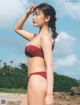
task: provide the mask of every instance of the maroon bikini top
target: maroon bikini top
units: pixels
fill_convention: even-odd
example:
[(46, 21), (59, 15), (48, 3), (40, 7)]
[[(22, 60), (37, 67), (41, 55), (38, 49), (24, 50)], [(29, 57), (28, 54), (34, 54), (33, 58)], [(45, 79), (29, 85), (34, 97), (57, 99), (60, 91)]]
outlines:
[(44, 58), (43, 52), (42, 49), (41, 49), (36, 46), (32, 45), (29, 45), (25, 47), (25, 52), (26, 56), (34, 57), (37, 56)]
[[(25, 48), (25, 52), (26, 56), (34, 57), (37, 56), (44, 58), (44, 55), (42, 49), (41, 49), (34, 45), (27, 45)], [(53, 47), (54, 49), (55, 40), (53, 43)], [(52, 48), (52, 50), (53, 50), (53, 49)]]

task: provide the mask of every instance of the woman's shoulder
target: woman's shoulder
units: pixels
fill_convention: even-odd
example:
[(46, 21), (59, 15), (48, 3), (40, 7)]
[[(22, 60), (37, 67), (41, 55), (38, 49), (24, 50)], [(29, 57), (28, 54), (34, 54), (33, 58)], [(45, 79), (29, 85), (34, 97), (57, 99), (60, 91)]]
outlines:
[(41, 39), (48, 39), (52, 40), (52, 38), (50, 34), (41, 34)]

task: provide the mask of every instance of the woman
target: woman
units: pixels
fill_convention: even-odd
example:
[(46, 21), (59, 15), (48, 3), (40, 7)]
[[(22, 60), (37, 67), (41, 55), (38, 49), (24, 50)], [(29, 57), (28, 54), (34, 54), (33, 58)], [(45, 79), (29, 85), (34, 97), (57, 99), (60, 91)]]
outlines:
[[(53, 7), (46, 3), (41, 3), (40, 5), (36, 7), (32, 4), (30, 8), (28, 9), (26, 13), (17, 24), (14, 29), (15, 31), (16, 32), (29, 41), (30, 41), (28, 45), (25, 48), (25, 53), (28, 58), (28, 92), (24, 98), (21, 103), (21, 105), (53, 105), (53, 84), (54, 80), (53, 69), (52, 52), (54, 45), (54, 41), (57, 36), (55, 24), (56, 19), (55, 15), (56, 15), (55, 9)], [(35, 27), (39, 27), (39, 33), (37, 35), (32, 33), (27, 32), (22, 29), (23, 25), (28, 18), (31, 13), (33, 13), (33, 26)], [(51, 28), (53, 33), (52, 37), (50, 34), (49, 28)]]

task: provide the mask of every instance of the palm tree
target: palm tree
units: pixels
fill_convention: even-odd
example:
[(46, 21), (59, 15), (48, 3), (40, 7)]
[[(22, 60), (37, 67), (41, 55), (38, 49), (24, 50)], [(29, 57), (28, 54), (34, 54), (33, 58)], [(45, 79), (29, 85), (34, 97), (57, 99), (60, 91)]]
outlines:
[(1, 66), (2, 60), (0, 60), (0, 68), (2, 68), (2, 64)]
[(4, 64), (4, 68), (8, 67), (7, 66), (5, 61)]
[(13, 61), (12, 59), (10, 62), (11, 63), (10, 70), (12, 69), (12, 65)]

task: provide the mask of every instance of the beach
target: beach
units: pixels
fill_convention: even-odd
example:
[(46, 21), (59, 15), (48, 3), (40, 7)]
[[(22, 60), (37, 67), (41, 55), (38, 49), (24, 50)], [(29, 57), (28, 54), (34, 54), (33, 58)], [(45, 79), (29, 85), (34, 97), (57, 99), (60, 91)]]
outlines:
[[(80, 105), (80, 95), (76, 95), (72, 96), (68, 93), (62, 92), (55, 92), (53, 93), (54, 95), (54, 105)], [(0, 105), (20, 105), (21, 100), (22, 100), (25, 95), (26, 94), (22, 94), (18, 93), (17, 94), (13, 93), (0, 93)]]

